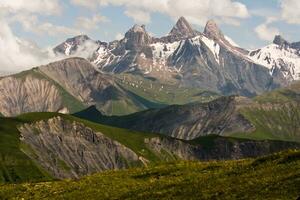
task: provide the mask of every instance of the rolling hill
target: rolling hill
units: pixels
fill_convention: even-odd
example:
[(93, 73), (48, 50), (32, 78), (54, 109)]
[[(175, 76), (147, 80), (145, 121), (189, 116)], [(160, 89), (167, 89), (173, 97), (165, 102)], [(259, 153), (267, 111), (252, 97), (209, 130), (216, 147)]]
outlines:
[(293, 84), (290, 88), (276, 90), (270, 93), (250, 99), (242, 97), (233, 96), (227, 97), (221, 97), (206, 103), (194, 103), (183, 105), (174, 105), (159, 109), (152, 109), (124, 116), (114, 116), (110, 117), (102, 114), (93, 107), (74, 114), (75, 116), (93, 121), (99, 123), (135, 130), (160, 133), (166, 135), (181, 139), (192, 140), (198, 137), (212, 134), (242, 138), (267, 140), (300, 141), (299, 129), (300, 111), (299, 101), (297, 98), (297, 86)]
[(299, 175), (300, 155), (299, 151), (288, 151), (255, 159), (249, 159), (236, 161), (202, 162), (181, 162), (171, 163), (145, 168), (139, 168), (117, 171), (110, 171), (85, 177), (79, 180), (70, 180), (25, 184), (18, 184), (4, 185), (0, 186), (0, 198), (5, 199), (81, 199), (185, 199), (268, 199), (266, 200), (278, 199), (287, 200), (299, 198)]
[(0, 179), (1, 183), (46, 181), (55, 179), (76, 178), (86, 175), (111, 169), (123, 169), (141, 166), (150, 166), (170, 161), (191, 160), (227, 160), (261, 156), (287, 149), (296, 149), (300, 148), (300, 144), (294, 142), (266, 141), (259, 141), (222, 137), (213, 135), (199, 138), (189, 141), (180, 140), (168, 137), (158, 134), (139, 132), (116, 128), (95, 123), (80, 119), (72, 116), (55, 113), (30, 113), (14, 118), (0, 118), (0, 136), (1, 148), (0, 155), (1, 160)]

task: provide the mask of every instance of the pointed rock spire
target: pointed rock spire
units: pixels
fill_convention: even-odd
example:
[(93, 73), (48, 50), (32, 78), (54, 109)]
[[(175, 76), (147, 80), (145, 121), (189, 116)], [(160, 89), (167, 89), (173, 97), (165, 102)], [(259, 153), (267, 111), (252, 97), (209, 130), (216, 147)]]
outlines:
[(196, 33), (193, 29), (189, 23), (184, 17), (180, 17), (177, 22), (175, 26), (172, 29), (169, 34), (169, 35), (181, 37), (192, 37), (196, 35)]
[(130, 50), (150, 44), (152, 40), (152, 38), (147, 32), (144, 25), (135, 25), (125, 34), (126, 42), (126, 49)]
[(212, 39), (217, 40), (224, 38), (224, 36), (220, 29), (219, 28), (214, 20), (209, 20), (206, 25), (204, 30), (204, 34), (208, 37)]
[(281, 46), (286, 45), (284, 46), (289, 46), (289, 42), (284, 39), (281, 35), (276, 35), (273, 41), (273, 43), (278, 45)]

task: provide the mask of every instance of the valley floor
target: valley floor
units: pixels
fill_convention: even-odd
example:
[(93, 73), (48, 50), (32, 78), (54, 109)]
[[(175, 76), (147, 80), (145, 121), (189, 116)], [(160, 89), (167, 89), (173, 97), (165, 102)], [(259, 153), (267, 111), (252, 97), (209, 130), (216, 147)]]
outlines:
[(180, 162), (164, 164), (157, 166), (150, 166), (147, 168), (138, 168), (120, 171), (110, 171), (85, 177), (79, 180), (69, 180), (49, 182), (35, 183), (12, 184), (0, 186), (0, 199), (223, 199), (279, 199), (296, 200), (300, 195), (300, 151), (288, 151), (255, 159), (250, 159), (235, 161), (201, 162)]

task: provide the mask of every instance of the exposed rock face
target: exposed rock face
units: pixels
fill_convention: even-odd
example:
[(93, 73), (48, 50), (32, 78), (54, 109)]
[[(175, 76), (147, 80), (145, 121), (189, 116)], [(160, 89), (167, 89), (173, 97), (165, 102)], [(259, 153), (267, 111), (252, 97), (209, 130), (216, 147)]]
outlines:
[(5, 116), (11, 117), (12, 116), (16, 116), (23, 113), (30, 112), (55, 112), (63, 109), (62, 100), (59, 92), (53, 84), (48, 81), (44, 79), (39, 79), (32, 76), (27, 76), (23, 79), (21, 78), (7, 77), (0, 79), (0, 112)]
[(217, 40), (224, 38), (224, 36), (220, 29), (218, 27), (214, 20), (209, 20), (206, 25), (204, 30), (204, 34), (208, 36), (208, 37), (212, 39)]
[(109, 169), (122, 169), (134, 165), (141, 164), (138, 157), (134, 152), (118, 142), (112, 140), (101, 133), (96, 132), (80, 123), (76, 122), (72, 122), (65, 120), (60, 117), (56, 117), (46, 121), (42, 121), (32, 124), (26, 124), (20, 127), (19, 129), (21, 133), (21, 140), (30, 147), (27, 154), (55, 177), (60, 178), (77, 178), (81, 176)]
[(124, 40), (125, 44), (125, 48), (128, 50), (135, 50), (138, 48), (140, 48), (150, 44), (152, 39), (150, 35), (146, 32), (144, 24), (143, 26), (135, 25), (125, 34), (125, 38)]
[(271, 90), (285, 84), (281, 73), (270, 74), (270, 70), (258, 63), (248, 56), (248, 51), (244, 49), (237, 47), (228, 41), (215, 22), (211, 20), (208, 21), (203, 34), (194, 30), (185, 18), (181, 17), (168, 35), (160, 38), (151, 37), (146, 31), (144, 26), (135, 25), (125, 34), (125, 38), (119, 41), (111, 42), (105, 45), (99, 44), (99, 48), (95, 52), (90, 61), (94, 63), (100, 70), (111, 73), (129, 73), (143, 76), (147, 78), (154, 78), (163, 83), (175, 83), (181, 86), (188, 87), (198, 87), (205, 90), (210, 90), (227, 95), (236, 94), (247, 96), (253, 96), (260, 93)]
[(208, 103), (200, 104), (194, 104), (179, 106), (175, 105), (160, 109), (154, 109), (122, 117), (115, 117), (104, 119), (102, 123), (106, 123), (112, 125), (135, 130), (165, 134), (179, 139), (192, 140), (199, 137), (212, 134), (221, 135), (225, 135), (229, 133), (244, 132), (248, 132), (253, 131), (254, 128), (251, 123), (247, 120), (238, 112), (239, 102), (235, 97), (223, 97)]
[(288, 85), (295, 80), (300, 80), (300, 42), (291, 43), (286, 40), (281, 36), (277, 35), (274, 39), (272, 44), (268, 45), (264, 47), (250, 52), (248, 57), (256, 63), (265, 66), (269, 70), (271, 75), (279, 79), (283, 86), (287, 86)]
[(76, 52), (81, 45), (85, 45), (83, 44), (88, 41), (93, 42), (87, 35), (81, 35), (71, 38), (68, 39), (63, 43), (54, 48), (54, 52), (57, 54), (63, 54), (68, 56), (71, 55)]
[(137, 110), (143, 106), (130, 97), (126, 92), (115, 83), (111, 76), (103, 74), (99, 72), (95, 69), (93, 65), (86, 60), (81, 58), (72, 58), (53, 63), (39, 68), (41, 72), (42, 72), (52, 79), (58, 83), (67, 91), (82, 102), (87, 105), (97, 105), (97, 107), (101, 109), (101, 111), (105, 113), (109, 113), (109, 110), (112, 106), (112, 102), (119, 100), (134, 106), (135, 104)]
[[(150, 139), (146, 139), (145, 142), (151, 149), (158, 153), (162, 151), (166, 152), (177, 157), (181, 159), (188, 160), (223, 160), (240, 159), (252, 157), (256, 157), (282, 151), (288, 149), (300, 149), (300, 144), (296, 143), (288, 142), (262, 141), (238, 140), (223, 138), (216, 138), (210, 142), (213, 144), (202, 145), (198, 144), (191, 144), (178, 140), (163, 138), (152, 138)], [(210, 145), (209, 147), (206, 145)]]
[[(74, 57), (52, 63), (10, 76), (6, 77), (0, 78), (0, 98), (1, 102), (0, 109), (0, 113), (6, 116), (14, 116), (28, 112), (57, 112), (66, 113), (78, 111), (86, 106), (96, 105), (99, 110), (108, 115), (118, 115), (127, 114), (143, 110), (147, 108), (147, 101), (141, 100), (134, 95), (123, 88), (114, 80), (114, 76), (97, 71), (93, 65), (88, 61), (82, 58), (78, 58)], [(121, 109), (113, 109), (117, 107)]]
[(177, 38), (177, 39), (181, 39), (193, 37), (197, 35), (196, 31), (194, 31), (190, 24), (188, 22), (184, 17), (180, 17), (176, 24), (172, 29), (169, 34), (171, 36), (173, 36)]
[(273, 43), (279, 45), (279, 46), (283, 46), (283, 45), (287, 46), (290, 44), (280, 35), (276, 35), (273, 41)]
[[(122, 169), (134, 166), (150, 165), (152, 160), (147, 157), (138, 156), (139, 151), (131, 149), (107, 136), (103, 133), (94, 130), (79, 122), (63, 117), (58, 116), (53, 118), (29, 124), (23, 124), (18, 128), (21, 134), (21, 140), (23, 144), (23, 151), (33, 160), (54, 177), (59, 178), (78, 178), (81, 176), (106, 170), (117, 169)], [(156, 136), (150, 138), (146, 135), (137, 145), (145, 145), (141, 151), (147, 150), (152, 153), (158, 159), (162, 161), (173, 161), (178, 159), (189, 160), (222, 160), (237, 159), (260, 156), (288, 149), (300, 149), (300, 143), (273, 141), (261, 141), (241, 140), (230, 138), (215, 136), (211, 136), (190, 141), (180, 140), (168, 137)], [(124, 138), (120, 141), (129, 142), (130, 139)]]

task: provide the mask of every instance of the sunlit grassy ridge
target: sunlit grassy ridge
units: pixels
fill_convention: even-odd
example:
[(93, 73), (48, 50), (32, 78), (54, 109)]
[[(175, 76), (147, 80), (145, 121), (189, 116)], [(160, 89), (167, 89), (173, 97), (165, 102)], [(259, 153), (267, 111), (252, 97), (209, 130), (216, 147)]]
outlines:
[(300, 151), (289, 151), (255, 159), (250, 159), (237, 161), (209, 162), (179, 162), (159, 165), (154, 167), (132, 169), (121, 171), (110, 171), (85, 177), (77, 181), (68, 180), (53, 182), (49, 182), (28, 184), (6, 185), (0, 186), (0, 198), (5, 199), (70, 199), (288, 199), (286, 200), (297, 199), (300, 195)]
[(168, 83), (164, 84), (156, 80), (150, 78), (148, 79), (143, 77), (130, 75), (131, 74), (123, 74), (121, 75), (117, 75), (115, 80), (123, 87), (142, 98), (146, 99), (150, 101), (162, 104), (170, 105), (175, 104), (185, 104), (193, 102), (205, 102), (210, 101), (220, 96), (215, 92), (206, 91), (198, 88), (190, 88), (178, 87), (178, 85), (174, 83)]
[(299, 121), (300, 117), (300, 109), (295, 109), (292, 114), (287, 107), (275, 106), (272, 108), (265, 109), (263, 108), (246, 108), (241, 111), (246, 118), (251, 121), (251, 122), (255, 127), (255, 131), (250, 133), (246, 133), (234, 134), (235, 136), (253, 139), (268, 139), (286, 141), (295, 141), (300, 142), (300, 135), (299, 131), (300, 127)]

